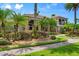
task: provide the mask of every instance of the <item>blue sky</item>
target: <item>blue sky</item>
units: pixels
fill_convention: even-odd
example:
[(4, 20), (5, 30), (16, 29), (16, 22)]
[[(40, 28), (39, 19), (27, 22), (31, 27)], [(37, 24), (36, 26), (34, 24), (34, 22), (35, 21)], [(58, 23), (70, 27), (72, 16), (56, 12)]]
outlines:
[[(73, 22), (74, 20), (74, 16), (73, 11), (70, 11), (70, 12), (65, 9), (64, 6), (66, 4), (62, 3), (38, 3), (38, 10), (40, 11), (40, 15), (48, 16), (49, 17), (53, 14), (55, 14), (59, 16), (62, 16), (68, 18), (69, 23), (70, 22)], [(5, 4), (0, 4), (0, 8), (6, 8), (11, 9), (17, 12), (24, 14), (30, 14), (34, 13), (34, 4), (32, 3), (27, 3), (21, 4), (23, 3), (19, 4), (15, 4), (11, 3), (12, 4), (7, 3), (9, 4), (3, 3)], [(77, 13), (77, 17), (78, 19), (79, 12), (78, 10)]]

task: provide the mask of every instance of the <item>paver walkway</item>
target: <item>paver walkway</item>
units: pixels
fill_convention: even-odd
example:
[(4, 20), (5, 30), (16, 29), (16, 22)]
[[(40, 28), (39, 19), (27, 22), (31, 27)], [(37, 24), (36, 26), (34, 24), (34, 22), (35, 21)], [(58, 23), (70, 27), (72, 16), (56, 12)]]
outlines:
[(14, 56), (20, 54), (25, 54), (33, 52), (42, 50), (50, 48), (57, 48), (58, 47), (67, 45), (72, 43), (79, 42), (79, 39), (71, 39), (73, 38), (69, 39), (67, 40), (69, 41), (57, 43), (53, 44), (45, 45), (32, 47), (24, 48), (14, 49), (7, 51), (2, 51), (0, 52), (0, 56)]

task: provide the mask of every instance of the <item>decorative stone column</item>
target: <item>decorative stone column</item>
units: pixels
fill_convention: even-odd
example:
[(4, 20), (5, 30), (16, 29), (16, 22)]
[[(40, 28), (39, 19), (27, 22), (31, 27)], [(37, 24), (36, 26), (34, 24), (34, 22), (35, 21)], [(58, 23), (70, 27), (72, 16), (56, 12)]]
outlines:
[(40, 32), (41, 30), (41, 26), (39, 24), (38, 29)]
[(48, 27), (48, 32), (50, 32), (50, 24)]

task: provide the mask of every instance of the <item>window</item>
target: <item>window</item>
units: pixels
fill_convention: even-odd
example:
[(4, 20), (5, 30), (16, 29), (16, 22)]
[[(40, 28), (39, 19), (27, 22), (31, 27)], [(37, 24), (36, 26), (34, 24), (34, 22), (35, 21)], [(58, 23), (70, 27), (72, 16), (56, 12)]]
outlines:
[(59, 25), (63, 24), (61, 23), (61, 19), (59, 19)]
[(64, 25), (65, 21), (64, 19), (59, 19), (59, 25)]

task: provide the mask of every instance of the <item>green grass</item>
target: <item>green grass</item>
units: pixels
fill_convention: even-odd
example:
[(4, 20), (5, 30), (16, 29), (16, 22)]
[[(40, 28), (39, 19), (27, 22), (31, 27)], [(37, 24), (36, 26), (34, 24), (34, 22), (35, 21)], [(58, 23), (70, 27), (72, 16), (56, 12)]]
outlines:
[(52, 48), (45, 50), (40, 51), (31, 53), (29, 54), (24, 54), (21, 56), (79, 56), (79, 41), (78, 43), (72, 44), (65, 46), (64, 46), (57, 48)]

